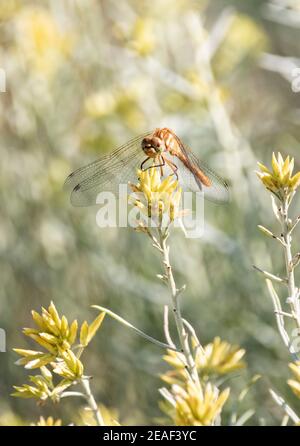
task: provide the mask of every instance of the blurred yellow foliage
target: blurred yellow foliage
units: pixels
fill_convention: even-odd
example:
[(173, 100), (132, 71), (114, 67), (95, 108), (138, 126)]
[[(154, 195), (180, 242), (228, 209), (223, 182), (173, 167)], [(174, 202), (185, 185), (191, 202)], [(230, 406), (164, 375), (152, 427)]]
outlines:
[(156, 43), (155, 36), (154, 22), (148, 18), (138, 18), (135, 22), (129, 36), (129, 47), (136, 51), (139, 55), (144, 56), (148, 55), (154, 51)]
[(86, 99), (85, 104), (85, 111), (90, 117), (97, 118), (105, 116), (115, 111), (116, 105), (116, 98), (114, 94), (106, 90), (101, 90), (91, 95)]
[(37, 422), (38, 423), (32, 423), (33, 426), (61, 426), (62, 424), (62, 423), (61, 419), (54, 419), (54, 418), (50, 416), (47, 418), (45, 419), (42, 415)]
[(236, 15), (223, 42), (222, 43), (214, 58), (213, 66), (216, 72), (221, 76), (229, 74), (248, 56), (256, 56), (268, 48), (268, 41), (267, 36), (262, 28), (258, 24), (250, 18), (244, 15)]
[(7, 406), (5, 405), (1, 405), (0, 416), (0, 426), (20, 426), (25, 424), (24, 420), (23, 420), (14, 412)]
[(23, 3), (19, 0), (10, 0), (8, 1), (2, 1), (0, 4), (0, 21), (5, 21), (11, 19), (18, 11), (21, 7), (21, 3)]
[(289, 364), (289, 367), (293, 373), (294, 377), (294, 379), (289, 379), (287, 382), (290, 387), (297, 397), (300, 398), (300, 361), (297, 361), (297, 362)]
[(87, 116), (93, 119), (99, 119), (114, 115), (115, 114), (119, 114), (131, 130), (139, 130), (144, 125), (145, 121), (144, 115), (140, 109), (138, 103), (144, 93), (141, 89), (138, 82), (134, 82), (134, 83), (127, 85), (125, 89), (118, 88), (113, 91), (110, 91), (106, 89), (102, 89), (94, 93), (87, 97), (84, 103), (84, 108)]
[(18, 50), (32, 70), (46, 77), (51, 79), (64, 59), (70, 55), (74, 42), (74, 36), (68, 32), (63, 30), (51, 13), (40, 8), (32, 8), (28, 7), (23, 9), (16, 20), (17, 30), (16, 42)]
[[(104, 422), (106, 426), (120, 426), (119, 419), (119, 415), (117, 410), (109, 408), (102, 404), (98, 406), (104, 420)], [(89, 425), (87, 426), (95, 425), (95, 421), (92, 412), (85, 409), (80, 410), (80, 415), (79, 422), (80, 424)]]

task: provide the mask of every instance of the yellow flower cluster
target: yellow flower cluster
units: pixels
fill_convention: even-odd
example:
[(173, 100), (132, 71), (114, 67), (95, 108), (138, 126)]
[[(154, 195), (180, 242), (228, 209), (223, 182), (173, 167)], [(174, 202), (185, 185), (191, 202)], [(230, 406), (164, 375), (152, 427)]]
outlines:
[(294, 375), (294, 379), (289, 379), (287, 382), (290, 387), (297, 397), (300, 398), (300, 361), (295, 361), (297, 362), (291, 363), (289, 364), (289, 368), (290, 368)]
[(51, 417), (51, 416), (45, 419), (42, 415), (39, 419), (40, 420), (36, 423), (33, 423), (32, 426), (61, 426), (62, 424), (62, 423), (61, 419), (56, 419), (56, 420)]
[(179, 386), (173, 386), (173, 396), (175, 400), (175, 424), (181, 426), (210, 426), (215, 424), (216, 420), (229, 396), (230, 389), (228, 388), (219, 393), (218, 389), (209, 383), (202, 389), (201, 386), (196, 386), (193, 382), (189, 381), (185, 390)]
[(23, 398), (34, 398), (40, 401), (44, 401), (49, 398), (54, 402), (58, 402), (61, 396), (62, 392), (68, 388), (73, 382), (65, 379), (58, 384), (54, 386), (53, 380), (53, 376), (47, 367), (43, 366), (40, 369), (42, 375), (29, 376), (29, 380), (32, 384), (25, 384), (21, 386), (14, 386), (15, 391), (12, 396)]
[(158, 168), (153, 167), (144, 171), (140, 170), (138, 172), (139, 183), (135, 185), (129, 184), (135, 194), (129, 197), (129, 202), (138, 208), (144, 216), (150, 218), (159, 225), (161, 225), (165, 217), (167, 220), (167, 224), (172, 222), (180, 216), (179, 208), (181, 197), (181, 189), (178, 184), (178, 181), (171, 176), (168, 176), (164, 179), (161, 178)]
[[(203, 347), (198, 346), (195, 357), (195, 361), (199, 376), (206, 379), (213, 376), (220, 376), (226, 374), (245, 368), (246, 364), (241, 360), (245, 353), (245, 350), (236, 345), (232, 345), (226, 341), (222, 341), (218, 336), (212, 342)], [(170, 384), (179, 384), (186, 380), (185, 376), (184, 361), (182, 354), (169, 350), (168, 353), (164, 358), (175, 370), (169, 371), (160, 377), (166, 382)]]
[(218, 336), (213, 341), (205, 346), (204, 349), (198, 349), (196, 357), (196, 362), (197, 368), (202, 375), (214, 375), (212, 374), (222, 375), (245, 368), (245, 364), (241, 359), (245, 354), (245, 350), (236, 345), (232, 345), (226, 341), (222, 341)]
[[(58, 401), (63, 391), (72, 384), (83, 377), (84, 369), (80, 357), (84, 349), (92, 339), (100, 327), (106, 313), (100, 313), (97, 317), (90, 325), (85, 321), (81, 325), (78, 345), (74, 345), (76, 341), (78, 333), (78, 324), (76, 319), (70, 324), (65, 316), (60, 317), (52, 301), (47, 310), (43, 307), (41, 314), (32, 310), (32, 318), (36, 325), (36, 328), (26, 328), (22, 331), (46, 351), (19, 349), (13, 350), (22, 357), (17, 362), (18, 365), (22, 365), (27, 369), (35, 369), (40, 368), (41, 375), (31, 376), (29, 378), (32, 384), (26, 384), (22, 386), (14, 386), (16, 392), (12, 395), (25, 398), (36, 398), (40, 400), (44, 400), (50, 398), (54, 401)], [(55, 386), (53, 382), (53, 377), (46, 365), (50, 365), (54, 373), (63, 379)], [(76, 347), (77, 353), (72, 350)]]
[(281, 200), (289, 196), (299, 187), (300, 183), (300, 171), (293, 175), (294, 163), (294, 158), (290, 158), (288, 155), (285, 161), (279, 152), (277, 158), (273, 152), (272, 159), (272, 170), (269, 170), (267, 167), (260, 163), (258, 163), (259, 169), (260, 167), (260, 172), (256, 172), (259, 178), (262, 182), (266, 188), (276, 195)]
[(14, 349), (14, 351), (24, 357), (17, 362), (18, 365), (24, 365), (26, 368), (31, 369), (38, 368), (55, 360), (56, 357), (64, 352), (64, 351), (69, 350), (76, 340), (78, 325), (77, 320), (75, 320), (69, 325), (68, 321), (64, 315), (60, 318), (53, 303), (51, 303), (48, 309), (42, 308), (42, 313), (41, 315), (35, 311), (32, 311), (32, 318), (36, 325), (36, 328), (24, 328), (23, 333), (32, 339), (47, 351), (47, 353), (37, 351), (18, 349)]
[(161, 376), (162, 380), (171, 386), (171, 392), (166, 389), (161, 393), (166, 397), (167, 404), (165, 401), (161, 403), (162, 410), (168, 414), (176, 425), (195, 426), (206, 426), (215, 424), (229, 395), (229, 388), (220, 392), (214, 383), (223, 375), (242, 369), (247, 365), (241, 360), (245, 353), (245, 350), (236, 345), (233, 345), (216, 337), (212, 342), (203, 347), (192, 337), (192, 343), (194, 350), (195, 364), (199, 375), (200, 385), (195, 384), (189, 377), (186, 372), (184, 355), (169, 349), (164, 357), (167, 363), (174, 368)]

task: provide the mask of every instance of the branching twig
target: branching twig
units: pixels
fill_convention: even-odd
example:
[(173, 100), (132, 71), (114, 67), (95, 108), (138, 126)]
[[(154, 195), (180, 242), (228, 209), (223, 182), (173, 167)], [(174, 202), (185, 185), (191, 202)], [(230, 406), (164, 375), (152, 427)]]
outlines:
[(273, 286), (272, 282), (268, 279), (266, 280), (268, 289), (271, 299), (273, 303), (274, 311), (278, 328), (278, 330), (281, 336), (284, 343), (289, 350), (292, 355), (294, 359), (297, 359), (297, 354), (294, 349), (288, 333), (285, 328), (285, 324), (283, 316), (283, 312), (281, 306), (280, 300)]
[(284, 198), (283, 205), (280, 213), (279, 211), (281, 225), (282, 227), (282, 232), (285, 243), (284, 251), (285, 255), (285, 262), (287, 278), (287, 285), (289, 293), (289, 299), (288, 303), (290, 304), (291, 310), (295, 316), (294, 320), (298, 329), (300, 329), (300, 315), (299, 302), (298, 291), (295, 285), (294, 272), (293, 258), (291, 248), (291, 243), (292, 239), (291, 234), (291, 230), (288, 213), (289, 206), (291, 199)]
[(253, 268), (257, 271), (264, 275), (266, 278), (279, 283), (287, 283), (287, 280), (274, 275), (266, 271), (261, 269), (254, 265), (253, 264)]
[(80, 381), (84, 390), (86, 400), (90, 408), (93, 413), (95, 420), (98, 426), (105, 426), (105, 424), (101, 413), (98, 407), (94, 397), (91, 391), (89, 382), (89, 378), (83, 377)]
[(168, 232), (167, 230), (163, 231), (162, 229), (158, 228), (159, 240), (159, 245), (162, 251), (163, 263), (165, 274), (168, 280), (168, 285), (170, 290), (173, 308), (173, 312), (177, 329), (181, 349), (181, 353), (184, 355), (186, 364), (185, 365), (188, 372), (191, 378), (195, 383), (199, 385), (199, 378), (194, 359), (189, 346), (188, 335), (184, 326), (179, 303), (179, 292), (180, 292), (176, 286), (175, 280), (173, 274), (169, 256), (169, 247), (167, 244)]
[(299, 423), (300, 420), (298, 416), (297, 415), (285, 401), (282, 397), (277, 394), (274, 390), (270, 389), (269, 390), (269, 391), (273, 399), (285, 412), (294, 422), (295, 423)]
[(175, 348), (176, 348), (175, 344), (174, 343), (172, 340), (169, 330), (169, 309), (168, 305), (165, 305), (164, 308), (164, 331), (166, 339), (169, 345), (170, 345)]

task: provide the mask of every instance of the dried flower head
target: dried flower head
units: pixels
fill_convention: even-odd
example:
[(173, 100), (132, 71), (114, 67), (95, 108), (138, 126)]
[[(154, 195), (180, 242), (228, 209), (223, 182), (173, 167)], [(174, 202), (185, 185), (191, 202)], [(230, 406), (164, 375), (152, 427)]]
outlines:
[(260, 163), (258, 163), (259, 169), (260, 167), (260, 172), (256, 172), (259, 178), (267, 189), (274, 193), (278, 198), (282, 200), (287, 197), (291, 196), (292, 193), (297, 189), (300, 184), (300, 172), (298, 172), (292, 176), (294, 167), (294, 158), (290, 158), (288, 155), (285, 161), (279, 151), (277, 158), (273, 152), (272, 159), (272, 170), (269, 170), (267, 167)]

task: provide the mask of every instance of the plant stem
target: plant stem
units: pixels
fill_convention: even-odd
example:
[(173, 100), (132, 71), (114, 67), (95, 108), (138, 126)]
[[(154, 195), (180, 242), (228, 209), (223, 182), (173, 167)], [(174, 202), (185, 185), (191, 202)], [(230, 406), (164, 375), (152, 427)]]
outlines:
[(289, 202), (287, 198), (285, 198), (282, 203), (281, 220), (282, 232), (285, 244), (284, 248), (285, 258), (286, 271), (287, 275), (287, 283), (289, 295), (289, 302), (296, 325), (300, 331), (300, 321), (299, 306), (298, 291), (295, 285), (294, 272), (294, 267), (292, 263), (293, 258), (291, 248), (291, 243), (292, 239), (291, 234), (291, 229), (289, 223), (288, 211), (289, 207)]
[(298, 424), (299, 422), (300, 421), (298, 416), (297, 415), (285, 401), (284, 399), (273, 390), (271, 389), (269, 389), (271, 395), (275, 402), (281, 407), (282, 407), (286, 414), (292, 419), (294, 423)]
[(163, 264), (168, 284), (170, 290), (173, 308), (173, 312), (177, 329), (179, 339), (180, 343), (181, 351), (185, 358), (185, 363), (186, 369), (191, 378), (195, 383), (199, 385), (200, 383), (195, 361), (192, 355), (188, 339), (188, 335), (186, 330), (184, 324), (181, 314), (180, 306), (178, 296), (179, 298), (179, 291), (176, 285), (171, 266), (170, 262), (169, 253), (169, 247), (167, 244), (168, 230), (163, 231), (160, 229), (158, 229), (159, 239), (159, 245), (163, 259)]
[(129, 328), (133, 330), (138, 334), (149, 341), (161, 347), (170, 349), (176, 351), (176, 347), (174, 347), (171, 343), (170, 345), (162, 342), (148, 335), (139, 329), (134, 326), (130, 323), (115, 313), (108, 309), (104, 307), (96, 305), (93, 305), (93, 308), (95, 308), (106, 313), (111, 316), (111, 317), (124, 325)]
[(89, 380), (89, 378), (82, 378), (81, 381), (80, 381), (84, 390), (86, 400), (88, 404), (94, 415), (95, 420), (98, 426), (105, 426), (104, 420), (98, 407), (94, 397), (91, 391)]

